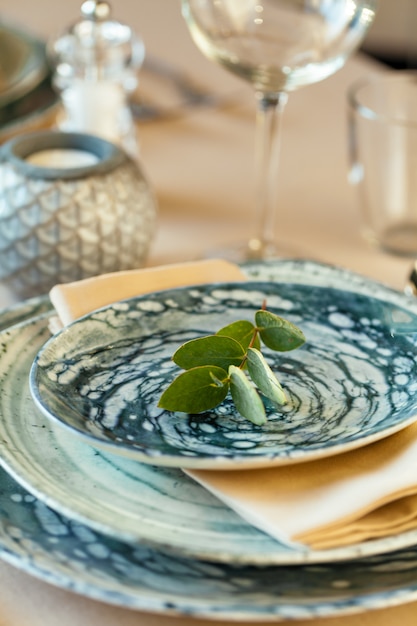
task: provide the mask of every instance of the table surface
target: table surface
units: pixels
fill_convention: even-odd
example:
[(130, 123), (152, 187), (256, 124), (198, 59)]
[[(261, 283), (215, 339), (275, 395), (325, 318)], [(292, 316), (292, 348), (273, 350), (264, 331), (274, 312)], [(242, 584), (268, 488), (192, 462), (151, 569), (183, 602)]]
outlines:
[[(253, 231), (255, 216), (252, 208), (254, 195), (253, 160), (255, 110), (253, 94), (250, 88), (204, 58), (196, 49), (181, 18), (179, 0), (119, 0), (113, 4), (114, 17), (131, 25), (144, 39), (148, 55), (163, 59), (186, 72), (200, 84), (225, 97), (221, 107), (189, 110), (180, 117), (139, 124), (142, 164), (155, 190), (159, 205), (159, 229), (149, 260), (150, 265), (201, 258), (210, 249), (236, 240), (247, 239)], [(384, 71), (381, 67), (365, 57), (356, 55), (339, 72), (325, 81), (291, 94), (284, 116), (281, 167), (277, 182), (279, 189), (279, 212), (276, 229), (278, 238), (293, 255), (339, 265), (402, 289), (410, 269), (410, 260), (391, 257), (372, 248), (361, 237), (357, 196), (347, 182), (346, 90), (354, 80), (371, 72)], [(0, 563), (0, 626), (13, 626), (29, 623), (33, 626), (55, 624), (58, 615), (60, 626), (109, 625), (175, 626), (181, 624), (210, 624), (206, 620), (145, 614), (105, 605), (48, 585), (4, 563)], [(80, 1), (28, 0), (0, 1), (0, 18), (46, 38), (54, 35), (78, 18)], [(358, 615), (312, 621), (313, 626), (389, 626), (400, 623), (404, 626), (416, 626), (417, 604), (413, 603)], [(0, 307), (14, 302), (13, 294), (0, 285)]]

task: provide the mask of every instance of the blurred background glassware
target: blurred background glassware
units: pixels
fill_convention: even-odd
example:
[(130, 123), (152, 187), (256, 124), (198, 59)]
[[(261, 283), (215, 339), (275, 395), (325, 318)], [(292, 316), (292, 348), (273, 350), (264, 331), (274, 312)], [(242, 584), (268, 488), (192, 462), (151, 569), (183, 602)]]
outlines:
[(281, 117), (290, 92), (328, 77), (343, 66), (347, 58), (362, 41), (375, 15), (376, 0), (248, 0), (182, 0), (182, 11), (194, 42), (207, 57), (252, 84), (255, 92), (257, 107), (257, 139), (255, 164), (256, 174), (256, 214), (259, 221), (257, 229), (250, 241), (226, 252), (225, 256), (248, 258), (265, 258), (283, 255), (285, 244), (275, 241), (276, 206), (278, 189), (277, 182)]
[(417, 258), (417, 73), (410, 71), (390, 71), (367, 77), (355, 83), (348, 91), (348, 106), (350, 167), (349, 181), (357, 187), (362, 223), (362, 232), (366, 239), (386, 252), (405, 257)]
[(4, 144), (0, 150), (0, 279), (20, 298), (46, 293), (55, 284), (69, 282), (104, 273), (138, 268), (144, 265), (155, 232), (157, 207), (153, 192), (139, 164), (117, 146), (99, 137), (83, 134), (48, 131), (19, 135)]
[(60, 35), (48, 43), (48, 54), (54, 70), (54, 85), (60, 94), (63, 106), (63, 113), (58, 118), (58, 127), (65, 131), (95, 134), (123, 147), (133, 158), (137, 158), (139, 150), (137, 133), (129, 103), (129, 96), (136, 88), (138, 80), (138, 73), (146, 55), (143, 40), (127, 25), (112, 19), (110, 3), (100, 0), (86, 0), (81, 7), (81, 19), (75, 22)]

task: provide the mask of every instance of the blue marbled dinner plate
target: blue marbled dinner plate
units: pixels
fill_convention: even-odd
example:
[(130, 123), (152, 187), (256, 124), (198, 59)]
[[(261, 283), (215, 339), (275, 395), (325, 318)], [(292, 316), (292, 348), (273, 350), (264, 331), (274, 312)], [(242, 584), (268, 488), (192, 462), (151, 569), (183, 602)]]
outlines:
[[(399, 604), (417, 599), (417, 549), (410, 547), (401, 551), (340, 564), (312, 564), (282, 567), (254, 567), (207, 563), (161, 553), (145, 545), (136, 546), (109, 538), (74, 520), (58, 514), (21, 486), (4, 470), (0, 470), (0, 558), (47, 582), (97, 600), (128, 608), (167, 614), (181, 614), (218, 619), (285, 622), (300, 619), (351, 614)], [(31, 314), (25, 305), (5, 313), (0, 315), (0, 330)], [(5, 440), (2, 445), (10, 448), (9, 452), (23, 459), (25, 452), (13, 441)], [(47, 334), (44, 324), (39, 327), (39, 319), (33, 319), (33, 338), (38, 332), (40, 343)], [(34, 315), (48, 308), (47, 300), (30, 303)], [(279, 269), (271, 266), (268, 270), (272, 279)], [(27, 420), (36, 430), (36, 422), (28, 414)], [(10, 355), (8, 369), (14, 360)], [(20, 384), (16, 375), (15, 388)]]
[(15, 482), (4, 470), (0, 469), (0, 557), (18, 568), (47, 582), (97, 600), (127, 608), (167, 614), (233, 620), (237, 622), (257, 621), (291, 622), (295, 619), (347, 615), (417, 600), (417, 548), (342, 564), (257, 567), (216, 564), (168, 555), (142, 545), (135, 546), (105, 537), (89, 528), (56, 513)]
[(48, 328), (51, 312), (31, 318), (0, 333), (3, 355), (0, 361), (0, 464), (26, 489), (57, 512), (79, 523), (88, 524), (92, 529), (133, 545), (146, 545), (165, 552), (206, 561), (258, 565), (280, 565), (333, 562), (390, 552), (417, 544), (417, 531), (411, 531), (388, 537), (327, 550), (312, 550), (307, 547), (283, 544), (253, 527), (179, 469), (145, 464), (94, 448), (79, 437), (69, 437), (66, 429), (37, 410), (30, 395), (28, 382), (30, 367), (37, 352), (50, 335)]
[[(345, 272), (311, 263), (284, 262), (272, 281), (251, 280), (246, 283), (205, 285), (170, 290), (130, 299), (96, 311), (73, 323), (46, 343), (35, 360), (31, 374), (31, 388), (36, 404), (49, 416), (96, 446), (148, 463), (187, 468), (249, 468), (311, 460), (345, 451), (380, 439), (412, 423), (417, 417), (417, 364), (415, 358), (417, 338), (417, 301), (373, 282), (356, 278), (348, 285)], [(308, 341), (300, 349), (286, 353), (264, 352), (290, 398), (288, 404), (278, 409), (268, 406), (268, 424), (259, 427), (240, 417), (229, 399), (211, 412), (195, 415), (168, 412), (157, 407), (158, 397), (180, 370), (171, 360), (172, 353), (186, 340), (212, 333), (237, 319), (251, 319), (265, 299), (269, 310), (285, 317), (302, 328)]]

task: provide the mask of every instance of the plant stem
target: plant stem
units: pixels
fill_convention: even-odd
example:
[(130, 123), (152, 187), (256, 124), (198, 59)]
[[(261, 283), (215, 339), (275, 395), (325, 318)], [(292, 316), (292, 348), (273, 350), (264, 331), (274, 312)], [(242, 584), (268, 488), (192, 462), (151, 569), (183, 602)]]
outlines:
[[(248, 345), (248, 349), (253, 347), (259, 331), (255, 326), (254, 331), (252, 337)], [(247, 352), (246, 352), (244, 357), (239, 365), (239, 369), (243, 369), (244, 365), (247, 360)]]

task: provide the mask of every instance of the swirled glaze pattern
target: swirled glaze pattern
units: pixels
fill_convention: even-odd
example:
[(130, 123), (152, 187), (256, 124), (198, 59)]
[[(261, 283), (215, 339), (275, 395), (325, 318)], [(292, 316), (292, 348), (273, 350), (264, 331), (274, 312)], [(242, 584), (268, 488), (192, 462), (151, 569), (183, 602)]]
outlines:
[[(284, 281), (223, 284), (176, 289), (131, 299), (95, 312), (70, 326), (46, 344), (34, 364), (31, 381), (34, 398), (47, 414), (89, 438), (91, 442), (148, 462), (186, 467), (248, 466), (285, 463), (333, 454), (378, 439), (417, 419), (417, 365), (415, 359), (417, 336), (417, 305), (403, 295), (378, 285), (371, 296), (361, 286), (346, 289), (327, 285), (327, 275), (310, 283), (308, 270), (304, 275), (304, 283), (293, 280), (289, 270)], [(265, 299), (270, 310), (301, 326), (308, 340), (302, 348), (288, 353), (265, 352), (289, 397), (289, 403), (280, 409), (267, 403), (268, 424), (258, 427), (240, 417), (229, 399), (212, 411), (197, 415), (167, 412), (156, 407), (160, 394), (179, 371), (171, 359), (173, 352), (184, 341), (213, 332), (237, 319), (251, 319)]]
[(288, 620), (348, 614), (410, 601), (417, 597), (417, 550), (413, 549), (347, 563), (280, 567), (255, 567), (208, 563), (165, 554), (144, 546), (135, 546), (110, 539), (53, 511), (17, 484), (13, 479), (0, 469), (0, 486), (2, 494), (0, 502), (0, 557), (31, 574), (53, 584), (101, 601), (126, 607), (156, 612), (238, 620)]
[(28, 376), (34, 357), (49, 336), (48, 325), (51, 314), (45, 314), (28, 320), (0, 333), (0, 341), (3, 351), (0, 367), (0, 464), (36, 497), (73, 521), (87, 524), (91, 529), (131, 544), (151, 547), (171, 553), (207, 561), (270, 566), (341, 561), (390, 552), (417, 544), (417, 530), (328, 550), (317, 551), (302, 545), (286, 545), (270, 537), (246, 522), (213, 495), (177, 468), (160, 467), (101, 451), (85, 442), (81, 437), (69, 436), (66, 429), (36, 410), (28, 388)]
[[(211, 564), (162, 554), (146, 546), (135, 546), (110, 539), (86, 526), (62, 516), (41, 502), (4, 471), (0, 469), (0, 557), (30, 574), (53, 584), (101, 601), (135, 609), (171, 614), (185, 614), (216, 619), (281, 621), (348, 614), (399, 604), (417, 599), (417, 550), (413, 548), (342, 564), (327, 564), (290, 567), (241, 567)], [(0, 329), (31, 314), (19, 306), (14, 310), (0, 316)], [(268, 272), (279, 277), (290, 267), (301, 271), (305, 263), (284, 262), (268, 268)], [(33, 322), (33, 334), (39, 333), (40, 341), (44, 333), (44, 325), (38, 330), (36, 318)], [(42, 311), (48, 308), (46, 300), (40, 303)], [(23, 453), (14, 445), (16, 456)], [(352, 281), (356, 276), (343, 273)], [(253, 266), (250, 271), (256, 273), (260, 270)], [(338, 278), (334, 269), (330, 278)], [(14, 384), (18, 387), (20, 383), (17, 377)]]

